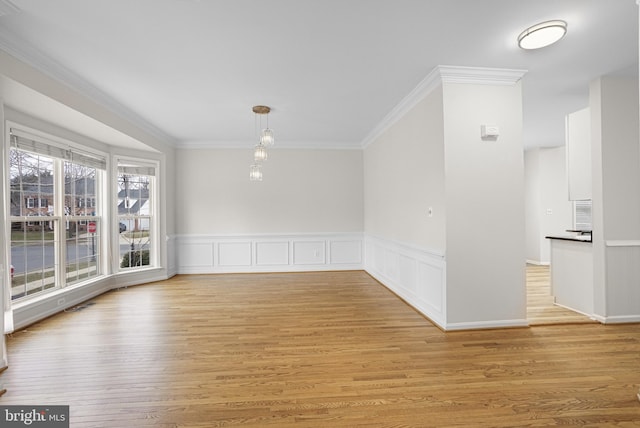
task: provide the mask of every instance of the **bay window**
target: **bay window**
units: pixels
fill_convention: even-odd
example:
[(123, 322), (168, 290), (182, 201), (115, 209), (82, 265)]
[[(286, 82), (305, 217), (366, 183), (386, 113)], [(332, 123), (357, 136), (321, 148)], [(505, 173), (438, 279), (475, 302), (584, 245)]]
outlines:
[[(69, 144), (47, 139), (42, 135), (10, 128), (9, 171), (11, 238), (11, 264), (14, 270), (11, 286), (11, 300), (22, 299), (82, 282), (100, 275), (103, 257), (101, 252), (102, 218), (100, 209), (103, 198), (101, 188), (106, 165), (106, 158), (100, 154), (87, 152)], [(87, 200), (96, 201), (92, 204), (78, 203)]]

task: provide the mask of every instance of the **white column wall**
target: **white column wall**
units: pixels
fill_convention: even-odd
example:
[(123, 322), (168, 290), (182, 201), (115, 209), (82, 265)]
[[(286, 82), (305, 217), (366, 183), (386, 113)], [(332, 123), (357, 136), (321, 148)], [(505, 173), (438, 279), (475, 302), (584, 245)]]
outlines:
[(592, 133), (593, 197), (593, 230), (595, 315), (601, 321), (606, 323), (640, 321), (640, 290), (637, 285), (640, 281), (640, 270), (638, 260), (640, 253), (640, 193), (637, 188), (640, 181), (640, 149), (638, 79), (606, 76), (593, 81), (590, 86), (590, 98)]
[[(443, 91), (444, 110), (447, 225), (446, 252), (447, 274), (447, 327), (452, 328), (473, 328), (478, 326), (527, 325), (526, 316), (525, 268), (524, 159), (522, 144), (522, 109), (521, 82), (511, 85), (501, 85), (458, 83), (445, 83)], [(482, 140), (480, 133), (482, 124), (498, 125), (501, 135), (495, 140)]]

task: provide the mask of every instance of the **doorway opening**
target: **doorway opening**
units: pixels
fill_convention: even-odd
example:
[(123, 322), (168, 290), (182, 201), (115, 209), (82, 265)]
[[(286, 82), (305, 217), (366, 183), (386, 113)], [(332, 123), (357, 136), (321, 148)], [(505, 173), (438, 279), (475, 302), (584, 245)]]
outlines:
[(542, 265), (526, 264), (526, 271), (527, 309), (527, 319), (530, 326), (539, 325), (568, 324), (585, 323), (598, 323), (587, 316), (554, 304), (554, 298), (551, 292), (550, 269), (549, 265)]

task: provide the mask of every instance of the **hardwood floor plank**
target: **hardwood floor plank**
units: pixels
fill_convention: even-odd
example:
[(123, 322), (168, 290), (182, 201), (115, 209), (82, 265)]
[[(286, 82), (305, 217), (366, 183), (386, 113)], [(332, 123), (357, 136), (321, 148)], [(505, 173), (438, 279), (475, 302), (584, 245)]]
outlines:
[(57, 315), (16, 333), (8, 339), (9, 369), (1, 375), (8, 391), (0, 400), (1, 404), (69, 404), (73, 427), (211, 427), (237, 425), (245, 427), (479, 427), (532, 427), (557, 425), (640, 426), (640, 405), (636, 397), (640, 379), (640, 325), (603, 325), (592, 323), (444, 333), (365, 273), (355, 272), (178, 276), (166, 281), (109, 292), (93, 300), (94, 304), (82, 310)]
[(555, 305), (553, 296), (551, 294), (550, 273), (550, 269), (548, 265), (536, 265), (528, 264), (526, 268), (527, 300), (527, 318), (530, 325), (546, 325), (576, 323), (596, 323), (596, 321), (582, 314), (567, 309), (560, 306)]

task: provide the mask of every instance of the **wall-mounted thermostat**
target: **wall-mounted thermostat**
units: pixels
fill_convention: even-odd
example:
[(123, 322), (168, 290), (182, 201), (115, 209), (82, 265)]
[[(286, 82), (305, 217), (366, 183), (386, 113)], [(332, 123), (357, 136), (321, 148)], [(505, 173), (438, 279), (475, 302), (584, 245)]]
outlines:
[(499, 129), (497, 125), (481, 125), (481, 138), (486, 139), (496, 139), (499, 135)]

